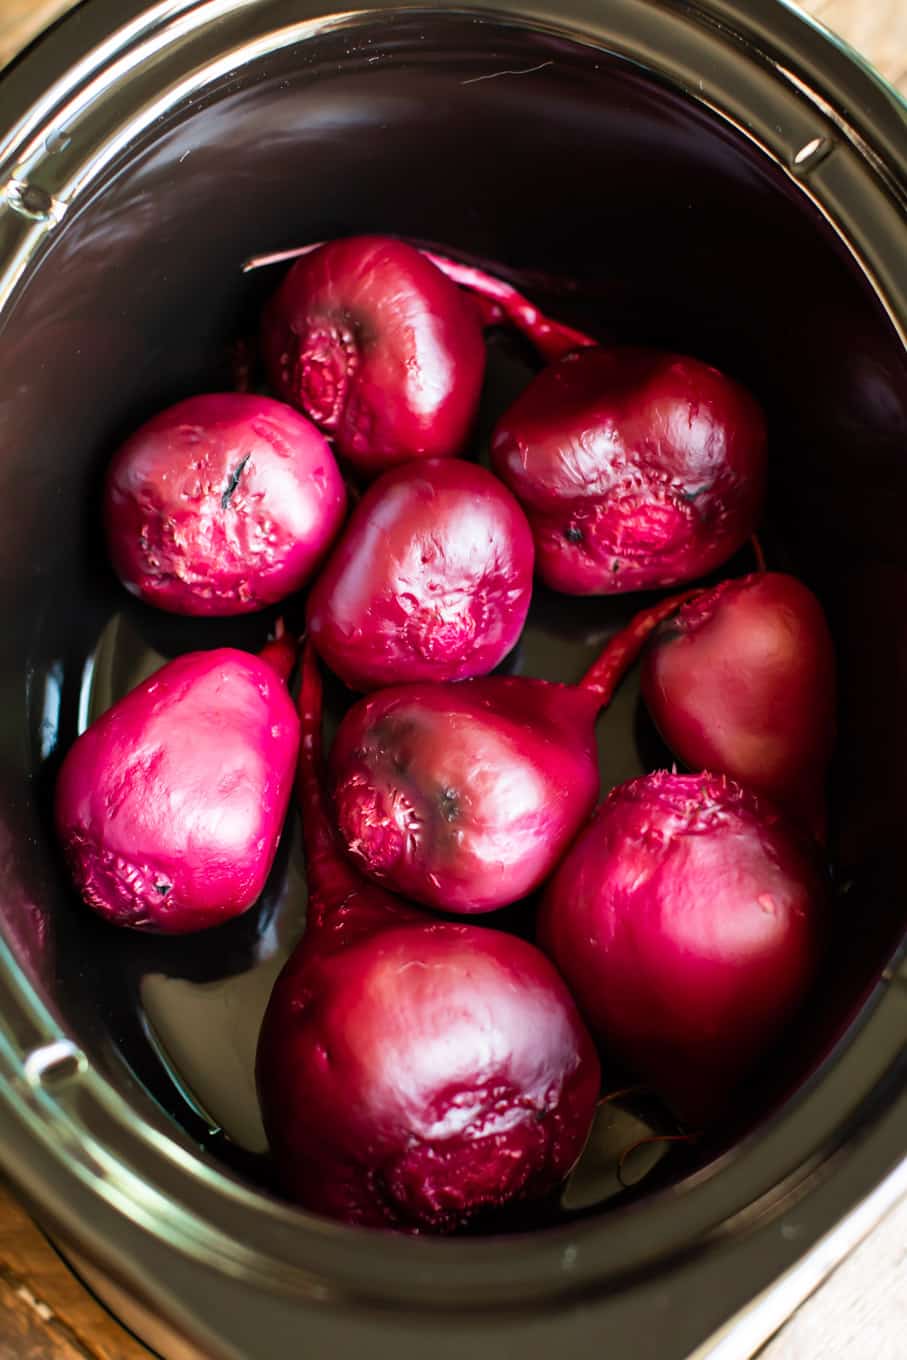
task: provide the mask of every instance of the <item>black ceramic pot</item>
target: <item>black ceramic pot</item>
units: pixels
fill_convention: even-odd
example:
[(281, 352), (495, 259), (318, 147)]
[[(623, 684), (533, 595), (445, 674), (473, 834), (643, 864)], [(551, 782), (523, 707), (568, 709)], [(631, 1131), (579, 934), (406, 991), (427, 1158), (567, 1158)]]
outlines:
[[(905, 1152), (907, 981), (902, 948), (907, 917), (907, 533), (907, 260), (905, 111), (891, 89), (805, 19), (773, 0), (482, 0), (341, 6), (325, 0), (88, 0), (25, 54), (0, 81), (0, 612), (4, 625), (0, 748), (0, 1158), (37, 1215), (93, 1282), (170, 1355), (249, 1360), (370, 1355), (394, 1360), (609, 1355), (677, 1360), (699, 1347), (894, 1169)], [(841, 734), (834, 778), (835, 943), (811, 1006), (748, 1087), (735, 1120), (695, 1150), (679, 1146), (626, 1194), (606, 1174), (607, 1129), (595, 1135), (601, 1165), (542, 1222), (452, 1242), (387, 1238), (326, 1223), (286, 1206), (272, 1193), (250, 1077), (256, 1030), (269, 985), (303, 920), (297, 846), (288, 843), (260, 908), (224, 930), (186, 942), (146, 939), (102, 927), (72, 898), (49, 831), (49, 795), (61, 753), (92, 714), (163, 657), (190, 646), (262, 639), (266, 618), (232, 626), (157, 618), (125, 598), (105, 565), (92, 504), (100, 472), (118, 437), (160, 404), (229, 381), (229, 349), (277, 278), (273, 271), (241, 272), (249, 256), (355, 230), (400, 233), (500, 267), (560, 315), (599, 332), (695, 352), (742, 378), (767, 405), (773, 443), (769, 554), (819, 590), (835, 629), (842, 675)], [(539, 601), (519, 663), (526, 672), (572, 678), (628, 603)], [(616, 783), (655, 757), (630, 689), (603, 722), (606, 780)], [(525, 376), (523, 355), (498, 345), (489, 408)]]

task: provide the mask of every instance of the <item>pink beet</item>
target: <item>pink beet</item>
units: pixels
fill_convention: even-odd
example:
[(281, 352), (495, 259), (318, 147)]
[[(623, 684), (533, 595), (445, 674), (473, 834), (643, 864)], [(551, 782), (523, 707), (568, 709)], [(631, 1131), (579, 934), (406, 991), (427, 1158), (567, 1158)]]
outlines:
[(820, 831), (824, 821), (824, 779), (835, 737), (835, 669), (833, 644), (821, 606), (810, 590), (793, 576), (765, 571), (725, 582), (687, 603), (655, 633), (642, 663), (642, 690), (648, 709), (668, 746), (687, 767), (724, 773), (776, 802)]
[(353, 862), (369, 877), (425, 905), (464, 914), (494, 910), (528, 894), (549, 875), (596, 804), (599, 788), (598, 757), (594, 731), (597, 715), (660, 618), (678, 607), (674, 598), (643, 611), (615, 638), (579, 685), (572, 686), (518, 677), (492, 677), (446, 685), (414, 684), (389, 688), (358, 702), (344, 716), (331, 751), (331, 787), (340, 836)]
[(809, 846), (773, 807), (724, 776), (657, 773), (615, 787), (569, 852), (546, 890), (538, 920), (538, 939), (568, 983), (597, 1040), (650, 1084), (686, 1123), (695, 1127), (721, 1114), (750, 1066), (778, 1035), (804, 996), (815, 973), (825, 921), (826, 897), (821, 873)]
[(368, 477), (409, 459), (455, 455), (462, 450), (476, 415), (484, 373), (485, 353), (480, 316), (476, 308), (434, 264), (411, 246), (388, 237), (364, 236), (331, 241), (299, 256), (264, 312), (261, 331), (263, 356), (276, 393), (295, 405), (333, 439), (337, 452)]
[(57, 832), (76, 886), (87, 904), (113, 924), (162, 933), (183, 933), (215, 926), (247, 910), (258, 898), (271, 868), (291, 794), (300, 726), (284, 681), (293, 664), (294, 648), (281, 641), (269, 645), (260, 658), (229, 648), (186, 654), (167, 664), (106, 711), (77, 740), (65, 758), (57, 781), (55, 811)]
[(260, 1099), (269, 1140), (287, 1192), (309, 1209), (352, 1223), (415, 1232), (452, 1232), (483, 1211), (548, 1194), (562, 1182), (579, 1156), (591, 1126), (601, 1080), (594, 1046), (561, 979), (539, 950), (515, 937), (477, 927), (431, 920), (363, 879), (343, 860), (334, 841), (321, 779), (321, 688), (314, 654), (307, 648), (300, 701), (302, 740), (299, 777), (309, 896), (306, 934), (275, 984), (260, 1034), (257, 1071)]
[(582, 349), (543, 370), (498, 422), (492, 441), (492, 465), (525, 507), (535, 536), (538, 575), (552, 589), (571, 594), (612, 594), (684, 583), (715, 569), (740, 548), (757, 525), (764, 493), (766, 442), (763, 416), (752, 396), (715, 369), (688, 357), (631, 347)]
[(115, 455), (107, 475), (104, 506), (109, 551), (115, 571), (127, 589), (158, 608), (189, 615), (231, 615), (260, 610), (304, 586), (342, 524), (347, 499), (344, 485), (330, 448), (313, 425), (288, 406), (265, 397), (233, 392), (192, 397), (160, 412), (127, 440)]
[(492, 671), (516, 644), (526, 619), (532, 590), (533, 548), (529, 525), (512, 495), (486, 469), (458, 460), (432, 460), (406, 465), (384, 474), (363, 496), (310, 594), (308, 609), (308, 633), (325, 662), (352, 689), (366, 690), (406, 681), (463, 679)]

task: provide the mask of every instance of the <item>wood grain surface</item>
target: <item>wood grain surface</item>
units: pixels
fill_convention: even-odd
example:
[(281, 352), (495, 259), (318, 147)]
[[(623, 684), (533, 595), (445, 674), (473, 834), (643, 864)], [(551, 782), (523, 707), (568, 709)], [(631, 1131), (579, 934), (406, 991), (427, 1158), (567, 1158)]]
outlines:
[[(116, 1323), (84, 1289), (6, 1189), (0, 1183), (0, 1360), (148, 1360), (149, 1353)], [(805, 1304), (763, 1350), (759, 1360), (907, 1360), (907, 1202), (902, 1202)], [(907, 0), (806, 0), (803, 7), (845, 38), (907, 94)], [(73, 0), (0, 0), (0, 66), (73, 4)]]
[(122, 1329), (82, 1286), (0, 1180), (0, 1360), (148, 1360), (149, 1352)]

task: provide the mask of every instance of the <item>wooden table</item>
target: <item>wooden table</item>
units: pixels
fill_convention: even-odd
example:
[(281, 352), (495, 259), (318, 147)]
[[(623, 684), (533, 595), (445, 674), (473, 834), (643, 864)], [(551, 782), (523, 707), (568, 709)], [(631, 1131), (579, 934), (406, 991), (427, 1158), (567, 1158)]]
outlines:
[[(84, 1290), (5, 1188), (0, 1184), (0, 1360), (149, 1360), (149, 1352), (128, 1335)], [(901, 1202), (797, 1312), (761, 1353), (760, 1360), (907, 1360), (907, 1200)], [(886, 76), (907, 92), (907, 0), (803, 0), (803, 7), (866, 54)], [(73, 0), (0, 0), (0, 65), (41, 29), (73, 5)]]

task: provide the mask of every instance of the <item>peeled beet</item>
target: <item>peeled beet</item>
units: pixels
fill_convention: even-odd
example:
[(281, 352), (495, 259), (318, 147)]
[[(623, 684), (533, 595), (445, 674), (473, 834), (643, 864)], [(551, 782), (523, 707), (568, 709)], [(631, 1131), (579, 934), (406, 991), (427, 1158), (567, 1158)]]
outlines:
[(492, 466), (524, 505), (535, 537), (538, 575), (550, 588), (570, 594), (614, 594), (687, 582), (720, 566), (743, 544), (756, 527), (763, 501), (766, 454), (765, 424), (759, 406), (745, 390), (713, 368), (691, 358), (642, 348), (608, 347), (575, 351), (540, 373), (498, 422), (492, 441)]
[(823, 782), (835, 739), (835, 663), (831, 636), (819, 601), (803, 583), (785, 573), (763, 572), (724, 582), (682, 606), (654, 635), (642, 663), (642, 692), (653, 719), (671, 751), (688, 767), (723, 773), (772, 799), (819, 830), (823, 823)]
[(163, 410), (134, 433), (118, 450), (107, 473), (104, 508), (109, 553), (116, 573), (128, 590), (160, 609), (191, 615), (233, 615), (263, 609), (302, 587), (321, 560), (342, 523), (346, 504), (346, 490), (330, 448), (318, 430), (289, 406), (265, 397), (234, 392), (195, 396)]
[(429, 907), (465, 914), (492, 910), (513, 902), (536, 888), (551, 872), (594, 807), (600, 784), (594, 726), (599, 710), (609, 702), (615, 686), (660, 618), (677, 608), (678, 600), (667, 600), (643, 612), (613, 639), (579, 685), (572, 686), (519, 677), (492, 677), (445, 685), (417, 684), (388, 688), (355, 704), (342, 719), (330, 756), (331, 790), (340, 837), (353, 862), (371, 878)]
[(491, 672), (516, 644), (526, 619), (532, 590), (533, 540), (524, 515), (511, 494), (485, 469), (459, 460), (435, 459), (392, 469), (372, 485), (355, 508), (345, 532), (329, 558), (308, 599), (308, 635), (327, 664), (350, 688), (362, 690), (418, 680), (458, 680)]
[(816, 968), (827, 910), (823, 876), (810, 847), (775, 808), (724, 776), (657, 773), (615, 787), (571, 849), (546, 889), (538, 920), (538, 941), (560, 969), (598, 1041), (650, 1084), (688, 1125), (698, 1126), (722, 1114), (746, 1070), (780, 1033), (806, 993)]
[(257, 1069), (260, 1100), (269, 1141), (287, 1192), (309, 1209), (352, 1223), (417, 1232), (450, 1232), (467, 1224), (477, 1213), (553, 1192), (571, 1170), (587, 1139), (599, 1093), (600, 1075), (595, 1049), (566, 988), (544, 954), (518, 938), (471, 925), (434, 921), (361, 878), (342, 858), (333, 838), (320, 776), (321, 691), (314, 655), (307, 649), (300, 702), (303, 732), (299, 775), (309, 899), (306, 933), (275, 984), (260, 1034)]
[(299, 408), (332, 438), (337, 452), (368, 477), (409, 459), (455, 455), (462, 450), (476, 415), (484, 375), (485, 348), (479, 311), (425, 255), (403, 242), (377, 235), (329, 241), (302, 255), (291, 268), (264, 312), (261, 331), (262, 350), (271, 383), (279, 395)]
[(168, 663), (100, 716), (76, 741), (63, 762), (56, 788), (56, 827), (75, 885), (87, 903), (112, 924), (165, 933), (184, 933), (217, 925), (245, 911), (259, 897), (274, 859), (291, 792), (299, 739), (299, 722), (285, 684), (293, 650), (276, 643), (259, 658), (230, 648), (186, 654)]

